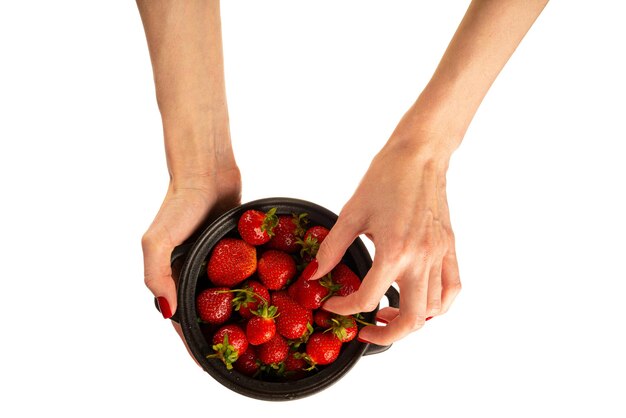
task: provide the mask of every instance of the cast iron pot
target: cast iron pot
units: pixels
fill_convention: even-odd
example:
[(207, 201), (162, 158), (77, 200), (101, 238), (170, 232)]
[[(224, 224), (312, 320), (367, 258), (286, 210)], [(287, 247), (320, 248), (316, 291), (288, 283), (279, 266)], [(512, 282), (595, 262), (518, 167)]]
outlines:
[[(356, 339), (344, 345), (341, 353), (336, 361), (308, 377), (288, 382), (263, 381), (246, 376), (235, 370), (228, 370), (219, 359), (207, 359), (206, 355), (212, 352), (212, 346), (203, 333), (198, 322), (195, 305), (196, 295), (208, 285), (204, 263), (215, 244), (222, 238), (236, 234), (238, 220), (243, 212), (249, 209), (267, 211), (273, 207), (277, 207), (277, 214), (307, 213), (311, 223), (331, 228), (337, 220), (337, 215), (322, 207), (310, 202), (288, 198), (267, 198), (246, 203), (225, 213), (204, 229), (195, 241), (177, 247), (172, 254), (172, 264), (184, 259), (178, 275), (177, 291), (178, 295), (178, 306), (176, 314), (172, 319), (180, 323), (187, 344), (194, 357), (206, 372), (229, 389), (252, 398), (275, 401), (291, 400), (308, 396), (327, 388), (341, 378), (354, 366), (361, 356), (383, 352), (390, 347), (361, 343)], [(372, 264), (371, 258), (361, 239), (356, 239), (342, 260), (361, 278), (365, 277)], [(386, 293), (389, 306), (399, 307), (399, 293), (391, 286)], [(365, 320), (374, 323), (377, 310), (364, 314)]]

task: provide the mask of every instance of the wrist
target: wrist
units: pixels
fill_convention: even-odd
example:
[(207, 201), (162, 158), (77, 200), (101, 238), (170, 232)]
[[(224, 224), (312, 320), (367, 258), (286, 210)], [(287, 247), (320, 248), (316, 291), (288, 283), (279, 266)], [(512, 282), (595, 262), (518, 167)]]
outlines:
[(463, 137), (465, 130), (454, 128), (453, 124), (447, 121), (454, 118), (444, 118), (444, 114), (436, 113), (433, 108), (423, 107), (424, 103), (418, 101), (404, 115), (388, 141), (386, 146), (399, 149), (411, 156), (431, 158), (447, 161), (459, 145)]
[(397, 129), (378, 155), (395, 162), (394, 164), (406, 165), (415, 170), (421, 170), (425, 168), (432, 169), (435, 173), (443, 174), (447, 171), (452, 153), (452, 150), (447, 146), (442, 146), (442, 137), (437, 133), (430, 131), (423, 130), (419, 131), (412, 131), (410, 135), (399, 134)]
[(228, 121), (227, 117), (220, 119), (213, 115), (199, 119), (182, 121), (178, 120), (174, 123), (169, 124), (164, 120), (164, 132), (167, 163), (170, 177), (174, 183), (187, 182), (212, 182), (218, 173), (237, 169), (231, 142)]

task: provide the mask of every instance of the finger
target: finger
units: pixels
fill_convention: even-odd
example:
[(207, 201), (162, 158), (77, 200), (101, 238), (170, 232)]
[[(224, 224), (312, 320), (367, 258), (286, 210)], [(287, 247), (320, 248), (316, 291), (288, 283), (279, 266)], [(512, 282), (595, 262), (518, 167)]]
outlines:
[(160, 310), (164, 318), (169, 318), (176, 312), (177, 304), (175, 283), (172, 278), (172, 272), (170, 264), (170, 259), (173, 248), (163, 242), (167, 242), (160, 238), (158, 234), (151, 230), (146, 233), (142, 240), (142, 246), (144, 257), (144, 282), (157, 299)]
[(322, 277), (332, 270), (341, 260), (347, 249), (359, 234), (359, 227), (351, 216), (341, 214), (337, 221), (321, 244), (317, 253), (316, 258), (318, 263), (316, 272), (311, 275), (310, 280), (315, 280)]
[(441, 277), (442, 281), (441, 307), (440, 314), (446, 313), (449, 309), (454, 300), (461, 290), (461, 285), (457, 258), (453, 247), (448, 252), (444, 258), (443, 261)]
[(363, 280), (358, 290), (350, 295), (343, 297), (333, 297), (326, 301), (323, 307), (327, 310), (342, 315), (349, 315), (362, 312), (370, 312), (376, 308), (387, 290), (394, 280), (394, 275), (387, 270), (383, 271), (384, 269), (378, 264), (374, 264)]
[(442, 280), (441, 276), (442, 272), (442, 261), (433, 264), (429, 274), (427, 304), (426, 312), (428, 316), (434, 316), (439, 314), (441, 310), (442, 300), (441, 302), (442, 294)]
[(369, 326), (362, 329), (359, 336), (362, 340), (381, 345), (388, 345), (404, 337), (410, 333), (422, 327), (425, 323), (428, 291), (428, 277), (430, 273), (430, 266), (426, 265), (417, 269), (417, 281), (413, 278), (408, 280), (406, 278), (399, 281), (400, 289), (400, 307), (399, 314), (387, 325), (383, 327), (375, 326), (377, 327)]
[(377, 322), (381, 322), (385, 324), (387, 324), (394, 320), (399, 314), (399, 310), (398, 308), (390, 307), (386, 307), (381, 309), (376, 313), (376, 320)]

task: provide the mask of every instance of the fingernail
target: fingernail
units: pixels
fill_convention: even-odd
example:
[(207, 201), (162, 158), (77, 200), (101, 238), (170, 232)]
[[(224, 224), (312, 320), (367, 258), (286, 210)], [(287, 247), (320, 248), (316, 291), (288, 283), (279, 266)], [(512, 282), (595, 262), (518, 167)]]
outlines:
[(362, 343), (368, 344), (372, 344), (370, 342), (364, 339), (359, 336), (357, 336), (357, 340)]
[(306, 267), (302, 272), (302, 276), (304, 280), (310, 280), (311, 277), (317, 272), (318, 268), (318, 263), (317, 259), (313, 259)]
[(430, 317), (428, 317), (424, 320), (427, 321), (433, 318), (432, 316)]
[(384, 324), (388, 324), (389, 323), (386, 319), (380, 318), (378, 318), (374, 319), (378, 322), (380, 322)]
[(158, 306), (159, 304), (159, 309), (165, 319), (169, 319), (172, 315), (172, 313), (168, 302), (166, 298), (162, 297), (158, 297), (157, 300)]

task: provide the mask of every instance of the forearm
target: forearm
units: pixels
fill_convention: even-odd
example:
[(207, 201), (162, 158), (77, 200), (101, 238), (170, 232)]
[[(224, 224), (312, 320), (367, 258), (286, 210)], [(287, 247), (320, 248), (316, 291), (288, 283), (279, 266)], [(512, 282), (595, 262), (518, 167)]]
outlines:
[(153, 70), (158, 104), (163, 124), (168, 165), (172, 178), (195, 176), (209, 176), (222, 165), (234, 165), (230, 140), (224, 77), (219, 1), (137, 0), (148, 43)]
[(414, 129), (436, 131), (439, 138), (445, 138), (445, 142), (436, 145), (451, 153), (460, 143), (475, 113), (493, 82), (547, 3), (547, 0), (473, 0), (469, 7), (432, 78), (403, 121)]

